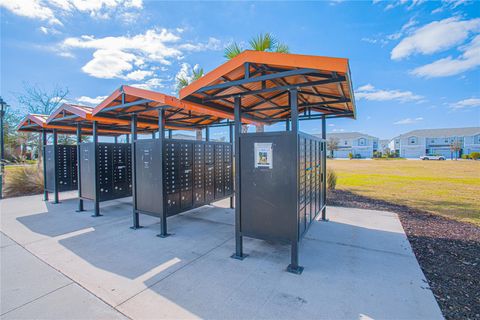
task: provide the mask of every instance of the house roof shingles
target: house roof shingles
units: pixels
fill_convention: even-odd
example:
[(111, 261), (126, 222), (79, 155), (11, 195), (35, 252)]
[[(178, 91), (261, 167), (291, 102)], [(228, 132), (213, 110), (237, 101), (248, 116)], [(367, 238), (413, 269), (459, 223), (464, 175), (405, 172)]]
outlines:
[(411, 136), (420, 137), (430, 138), (441, 137), (464, 136), (472, 136), (480, 133), (480, 127), (468, 127), (464, 128), (451, 128), (429, 129), (425, 129), (415, 130), (402, 134), (397, 137), (403, 138)]

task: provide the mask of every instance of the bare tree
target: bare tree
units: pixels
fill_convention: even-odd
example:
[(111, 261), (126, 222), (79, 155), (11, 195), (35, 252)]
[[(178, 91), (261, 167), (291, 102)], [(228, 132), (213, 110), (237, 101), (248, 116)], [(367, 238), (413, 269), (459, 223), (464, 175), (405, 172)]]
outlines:
[(460, 141), (459, 140), (455, 140), (451, 142), (450, 147), (451, 152), (454, 154), (455, 160), (459, 159), (458, 158), (459, 153), (462, 149), (462, 145)]
[[(18, 102), (24, 111), (33, 114), (41, 114), (48, 115), (52, 113), (52, 111), (62, 104), (69, 93), (68, 88), (57, 85), (50, 90), (45, 89), (36, 84), (34, 85), (24, 82), (23, 85), (23, 92), (17, 95)], [(41, 135), (37, 135), (36, 139), (37, 141), (38, 158), (41, 160), (42, 154), (42, 146)]]
[(335, 137), (329, 137), (327, 141), (327, 148), (330, 152), (331, 154), (332, 159), (333, 157), (334, 151), (338, 150), (339, 148), (339, 139)]

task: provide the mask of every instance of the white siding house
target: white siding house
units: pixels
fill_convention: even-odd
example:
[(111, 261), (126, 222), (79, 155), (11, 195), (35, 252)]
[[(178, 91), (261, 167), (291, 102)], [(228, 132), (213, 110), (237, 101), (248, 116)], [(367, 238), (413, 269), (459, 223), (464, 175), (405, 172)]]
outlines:
[[(435, 155), (441, 155), (449, 159), (473, 152), (480, 152), (480, 127), (473, 127), (469, 128), (459, 128), (437, 129), (416, 130), (405, 133), (393, 139), (391, 145), (400, 157), (409, 158), (418, 158), (421, 156), (430, 154)], [(450, 147), (454, 142), (458, 142), (461, 147), (461, 151), (456, 155), (452, 152)]]
[[(333, 153), (334, 158), (348, 158), (350, 153), (353, 155), (357, 155), (363, 158), (373, 158), (373, 152), (377, 150), (379, 145), (379, 139), (375, 137), (369, 135), (356, 132), (346, 132), (344, 133), (331, 133), (327, 134), (327, 141), (332, 138), (338, 140), (338, 150), (334, 150)], [(328, 154), (330, 155), (332, 151), (328, 150)], [(328, 149), (328, 142), (327, 147)]]

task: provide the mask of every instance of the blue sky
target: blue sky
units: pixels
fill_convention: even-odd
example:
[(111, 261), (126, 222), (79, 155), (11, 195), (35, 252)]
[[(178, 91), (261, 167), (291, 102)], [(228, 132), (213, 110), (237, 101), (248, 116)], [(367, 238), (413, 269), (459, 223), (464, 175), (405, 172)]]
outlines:
[[(358, 112), (358, 120), (338, 119), (329, 121), (328, 132), (358, 131), (384, 138), (391, 138), (400, 133), (421, 128), (480, 126), (480, 1), (453, 0), (433, 2), (421, 1), (386, 1), (264, 2), (166, 2), (131, 0), (0, 0), (1, 34), (1, 73), (0, 94), (13, 108), (18, 107), (15, 93), (22, 92), (22, 82), (36, 83), (47, 89), (59, 84), (70, 89), (68, 101), (93, 105), (124, 83), (175, 95), (175, 79), (178, 74), (191, 75), (191, 69), (198, 64), (208, 72), (225, 61), (223, 54), (224, 47), (233, 41), (246, 44), (251, 37), (263, 32), (271, 32), (295, 53), (349, 58)], [(312, 133), (320, 133), (320, 122), (307, 120), (300, 125), (302, 130)]]

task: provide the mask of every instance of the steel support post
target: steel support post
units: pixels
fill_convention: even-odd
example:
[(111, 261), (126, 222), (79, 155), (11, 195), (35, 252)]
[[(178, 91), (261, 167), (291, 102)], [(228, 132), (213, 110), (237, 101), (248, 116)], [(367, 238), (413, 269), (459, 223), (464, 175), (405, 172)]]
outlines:
[[(156, 236), (163, 238), (170, 236), (168, 232), (167, 223), (167, 214), (166, 205), (164, 201), (165, 197), (164, 196), (163, 169), (163, 148), (165, 137), (165, 110), (161, 108), (158, 112), (159, 142), (160, 144), (159, 149), (160, 155), (159, 153), (160, 163), (160, 171), (159, 169), (160, 175), (159, 179), (161, 182), (160, 186), (161, 204), (162, 202), (161, 208), (162, 208), (160, 216), (160, 233)], [(169, 137), (171, 137), (171, 130), (169, 130)]]
[(54, 204), (58, 204), (59, 202), (59, 191), (58, 187), (59, 183), (58, 170), (58, 134), (57, 129), (53, 129), (53, 147), (54, 167)]
[(286, 131), (290, 131), (290, 119), (287, 118), (286, 121)]
[(93, 121), (93, 131), (92, 135), (93, 135), (94, 163), (93, 169), (94, 175), (94, 215), (91, 216), (93, 217), (97, 217), (101, 216), (100, 211), (100, 195), (98, 175), (99, 158), (98, 133), (98, 125), (97, 121)]
[(137, 193), (136, 186), (136, 158), (135, 145), (137, 138), (137, 115), (133, 114), (131, 117), (131, 166), (132, 174), (131, 172), (132, 180), (132, 203), (133, 207), (132, 211), (133, 217), (133, 222), (132, 229), (137, 229), (141, 228), (139, 220), (139, 214), (137, 210), (136, 193)]
[(235, 160), (234, 170), (235, 174), (235, 183), (234, 187), (235, 201), (235, 229), (236, 249), (235, 253), (231, 257), (235, 259), (242, 260), (247, 256), (243, 252), (243, 240), (241, 232), (241, 196), (240, 192), (241, 188), (241, 178), (240, 147), (240, 143), (242, 127), (241, 118), (241, 96), (235, 96), (234, 101), (234, 111), (235, 133), (235, 150), (234, 154)]
[(172, 139), (172, 131), (170, 128), (168, 131), (168, 138), (171, 139)]
[(207, 126), (205, 129), (205, 137), (206, 141), (210, 141), (210, 128)]
[[(299, 222), (297, 217), (297, 219), (295, 227), (297, 231), (297, 235), (296, 239), (292, 241), (291, 246), (291, 262), (287, 269), (288, 272), (296, 274), (301, 274), (303, 270), (303, 267), (299, 266), (299, 243), (298, 226)], [(291, 89), (289, 93), (291, 112), (292, 131), (298, 138), (299, 125), (298, 102), (298, 94), (297, 89)], [(298, 170), (299, 162), (298, 146), (295, 151), (297, 156), (296, 155), (297, 179), (297, 187), (299, 184)], [(296, 217), (298, 214), (298, 206), (297, 209), (297, 213), (294, 213)]]
[[(233, 132), (233, 125), (231, 122), (229, 125), (229, 141), (232, 145), (233, 143), (233, 137), (234, 139)], [(231, 197), (230, 198), (230, 208), (234, 209), (234, 196), (233, 196)], [(235, 158), (235, 153), (234, 156)]]
[(126, 143), (130, 143), (130, 138), (129, 134), (126, 134)]
[(114, 138), (114, 143), (117, 144), (118, 142), (118, 138), (116, 135)]
[(45, 146), (47, 145), (47, 133), (45, 129), (42, 129), (42, 146), (43, 166), (43, 174), (44, 194), (44, 201), (48, 201), (49, 197), (47, 189), (47, 185), (46, 168), (46, 150)]
[(81, 128), (81, 124), (77, 122), (77, 128), (76, 132), (77, 136), (77, 174), (78, 194), (79, 200), (77, 212), (81, 212), (85, 210), (84, 209), (83, 201), (81, 198), (82, 194), (81, 193), (81, 141), (82, 137)]
[[(327, 176), (326, 167), (326, 154), (327, 152), (326, 147), (326, 143), (325, 141), (323, 144), (323, 149), (321, 153), (321, 157), (322, 181), (322, 207), (323, 205), (322, 214), (322, 220), (327, 221), (326, 214), (326, 195), (327, 197), (326, 188), (326, 174)], [(322, 140), (323, 138), (326, 142), (326, 117), (324, 115), (322, 118)]]
[(155, 133), (156, 132), (152, 132), (152, 139), (155, 139), (156, 138)]

